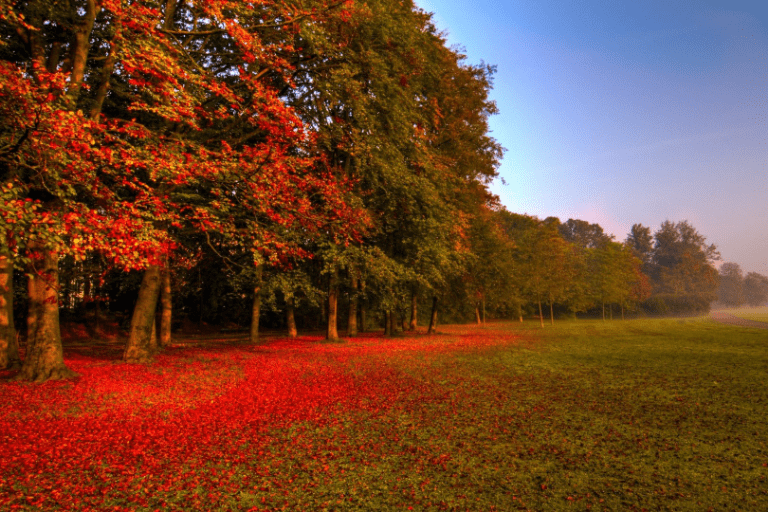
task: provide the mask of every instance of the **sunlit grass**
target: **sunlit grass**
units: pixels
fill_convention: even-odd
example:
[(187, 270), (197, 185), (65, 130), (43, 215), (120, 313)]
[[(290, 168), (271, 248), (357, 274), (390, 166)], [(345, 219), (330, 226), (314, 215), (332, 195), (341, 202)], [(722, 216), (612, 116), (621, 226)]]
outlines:
[(197, 510), (588, 510), (768, 510), (768, 350), (768, 331), (720, 325), (706, 319), (560, 322), (541, 330), (537, 324), (492, 323), (485, 327), (441, 326), (442, 335), (388, 339), (372, 335), (337, 344), (320, 344), (314, 337), (259, 345), (171, 350), (154, 366), (144, 367), (77, 358), (67, 362), (84, 376), (78, 382), (39, 386), (0, 382), (0, 454), (0, 508), (40, 509)]

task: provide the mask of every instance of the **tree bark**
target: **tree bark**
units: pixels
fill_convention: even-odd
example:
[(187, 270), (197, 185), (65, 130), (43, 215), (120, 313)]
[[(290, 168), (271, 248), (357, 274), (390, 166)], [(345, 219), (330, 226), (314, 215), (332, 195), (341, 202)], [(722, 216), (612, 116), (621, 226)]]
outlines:
[(479, 305), (477, 302), (475, 305), (475, 311), (476, 323), (477, 325), (481, 325), (481, 319)]
[(288, 336), (291, 338), (297, 338), (297, 329), (295, 319), (295, 310), (294, 301), (293, 297), (286, 299), (286, 312), (287, 320)]
[(80, 92), (85, 74), (90, 46), (90, 38), (96, 17), (101, 8), (98, 4), (96, 0), (86, 0), (85, 5), (84, 16), (79, 24), (75, 25), (73, 37), (70, 48), (70, 58), (72, 65), (68, 95), (71, 99), (72, 103), (76, 102)]
[(168, 347), (172, 341), (172, 297), (170, 267), (162, 270), (162, 277), (160, 292), (160, 300), (161, 306), (159, 343), (160, 347)]
[(10, 253), (4, 248), (0, 252), (0, 369), (16, 369), (21, 366), (13, 314), (13, 260)]
[(259, 335), (260, 313), (261, 299), (262, 277), (262, 268), (260, 265), (257, 270), (256, 282), (254, 288), (254, 293), (252, 307), (252, 316), (250, 329), (249, 342), (255, 344), (259, 342)]
[[(358, 308), (360, 312), (360, 322), (358, 326), (358, 332), (366, 332), (366, 316), (367, 311), (364, 296), (363, 300), (358, 302)], [(364, 279), (359, 280), (359, 286), (361, 294), (364, 294), (366, 285)]]
[(338, 271), (334, 269), (330, 276), (328, 300), (328, 313), (326, 339), (333, 341), (338, 340), (337, 320), (338, 292)]
[(357, 312), (358, 298), (357, 294), (358, 280), (353, 270), (351, 277), (351, 284), (350, 282), (351, 289), (348, 318), (347, 331), (347, 336), (352, 337), (357, 336), (358, 332), (357, 319)]
[(393, 332), (393, 328), (392, 313), (390, 310), (386, 310), (384, 314), (385, 332), (385, 336), (392, 336)]
[(436, 332), (438, 312), (438, 300), (437, 296), (433, 296), (433, 301), (431, 314), (427, 334), (433, 334)]
[[(58, 283), (58, 253), (53, 249), (31, 242), (28, 247), (33, 258), (33, 266), (28, 286), (29, 304), (28, 321), (27, 348), (25, 357), (21, 370), (15, 379), (39, 382), (50, 380), (73, 378), (79, 375), (64, 365), (59, 320)], [(37, 257), (33, 253), (40, 253), (41, 257)]]
[(417, 294), (414, 289), (412, 292), (410, 313), (411, 313), (410, 319), (409, 330), (414, 332), (417, 328), (418, 322), (418, 310), (417, 312), (418, 304), (418, 299)]
[(129, 337), (123, 358), (126, 363), (145, 363), (150, 361), (155, 354), (155, 350), (152, 345), (153, 334), (156, 325), (155, 321), (157, 305), (161, 284), (160, 267), (156, 265), (150, 265), (145, 271), (132, 317)]

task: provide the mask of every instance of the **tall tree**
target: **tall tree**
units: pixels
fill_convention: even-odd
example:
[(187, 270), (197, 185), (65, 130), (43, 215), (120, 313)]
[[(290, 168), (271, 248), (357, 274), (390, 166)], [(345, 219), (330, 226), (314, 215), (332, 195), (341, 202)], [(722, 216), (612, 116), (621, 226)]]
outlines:
[(719, 302), (729, 306), (738, 306), (744, 304), (746, 301), (744, 290), (744, 275), (739, 265), (731, 262), (725, 262), (721, 267), (719, 271), (719, 279), (718, 298)]
[(768, 277), (758, 273), (753, 272), (749, 272), (744, 279), (744, 293), (746, 301), (752, 307), (764, 305), (768, 300)]

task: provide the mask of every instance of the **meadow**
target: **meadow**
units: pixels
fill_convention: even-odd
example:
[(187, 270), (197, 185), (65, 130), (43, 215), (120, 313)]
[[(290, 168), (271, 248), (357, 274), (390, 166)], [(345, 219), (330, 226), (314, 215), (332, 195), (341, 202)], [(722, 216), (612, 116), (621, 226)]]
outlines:
[(491, 323), (486, 326), (441, 326), (436, 337), (423, 334), (389, 338), (374, 333), (339, 343), (325, 343), (316, 337), (268, 341), (255, 347), (225, 339), (181, 340), (148, 366), (119, 363), (120, 347), (109, 343), (65, 346), (66, 363), (82, 376), (74, 381), (32, 385), (7, 381), (10, 372), (0, 372), (0, 510), (706, 510), (768, 510), (768, 331), (723, 325), (701, 318), (685, 319), (562, 322), (541, 330), (533, 323)]

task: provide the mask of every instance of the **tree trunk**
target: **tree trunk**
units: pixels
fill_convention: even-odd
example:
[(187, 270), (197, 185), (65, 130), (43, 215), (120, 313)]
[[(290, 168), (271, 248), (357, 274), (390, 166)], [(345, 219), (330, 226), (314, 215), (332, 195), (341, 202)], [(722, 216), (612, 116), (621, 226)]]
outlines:
[(132, 318), (129, 337), (123, 359), (129, 363), (142, 363), (149, 362), (154, 355), (155, 351), (152, 346), (152, 339), (155, 328), (155, 321), (157, 305), (161, 284), (160, 267), (156, 265), (151, 265), (145, 270)]
[(330, 276), (328, 300), (328, 315), (326, 339), (333, 341), (338, 340), (337, 320), (338, 294), (338, 272), (334, 269)]
[[(358, 302), (358, 308), (360, 312), (360, 322), (358, 328), (359, 332), (366, 332), (366, 314), (367, 310), (364, 295), (363, 300)], [(360, 279), (359, 284), (361, 294), (364, 294), (365, 290), (365, 279)]]
[(417, 329), (418, 321), (418, 310), (417, 312), (418, 304), (418, 299), (416, 291), (412, 291), (411, 304), (411, 312), (409, 328), (410, 331), (414, 331)]
[(17, 369), (21, 364), (18, 348), (13, 313), (13, 261), (10, 253), (3, 249), (0, 253), (0, 369)]
[(481, 322), (481, 317), (480, 312), (479, 305), (477, 302), (475, 305), (475, 310), (476, 324), (479, 325), (483, 322)]
[(438, 300), (437, 296), (433, 296), (433, 301), (431, 314), (427, 334), (434, 334), (436, 331), (438, 311)]
[(347, 336), (352, 337), (357, 336), (358, 332), (357, 321), (357, 308), (358, 298), (357, 294), (358, 280), (353, 270), (351, 277), (351, 283), (350, 281), (351, 290), (349, 306), (349, 310), (347, 328)]
[(28, 290), (29, 300), (27, 347), (25, 358), (20, 372), (15, 378), (38, 382), (76, 377), (78, 375), (64, 365), (59, 320), (58, 285), (58, 253), (50, 248), (45, 248), (37, 244), (29, 244), (30, 253), (35, 252), (43, 253), (41, 258), (33, 258), (33, 268), (29, 279)]
[(165, 268), (162, 273), (162, 279), (160, 293), (161, 310), (160, 321), (160, 330), (159, 341), (160, 347), (166, 347), (170, 345), (172, 340), (171, 328), (172, 326), (172, 300), (171, 281), (170, 268)]
[(295, 312), (294, 301), (293, 297), (286, 300), (286, 310), (287, 322), (288, 336), (291, 338), (297, 338), (297, 329), (295, 319)]
[(541, 301), (542, 300), (538, 299), (538, 307), (539, 311), (540, 327), (542, 328), (544, 327), (543, 318), (543, 313), (542, 308)]
[(392, 328), (393, 326), (392, 318), (392, 314), (390, 310), (386, 310), (384, 315), (385, 329), (385, 336), (392, 336), (393, 332)]
[(256, 275), (252, 307), (252, 314), (249, 339), (250, 343), (255, 344), (259, 342), (259, 333), (260, 313), (261, 299), (262, 277), (262, 267), (258, 266)]

